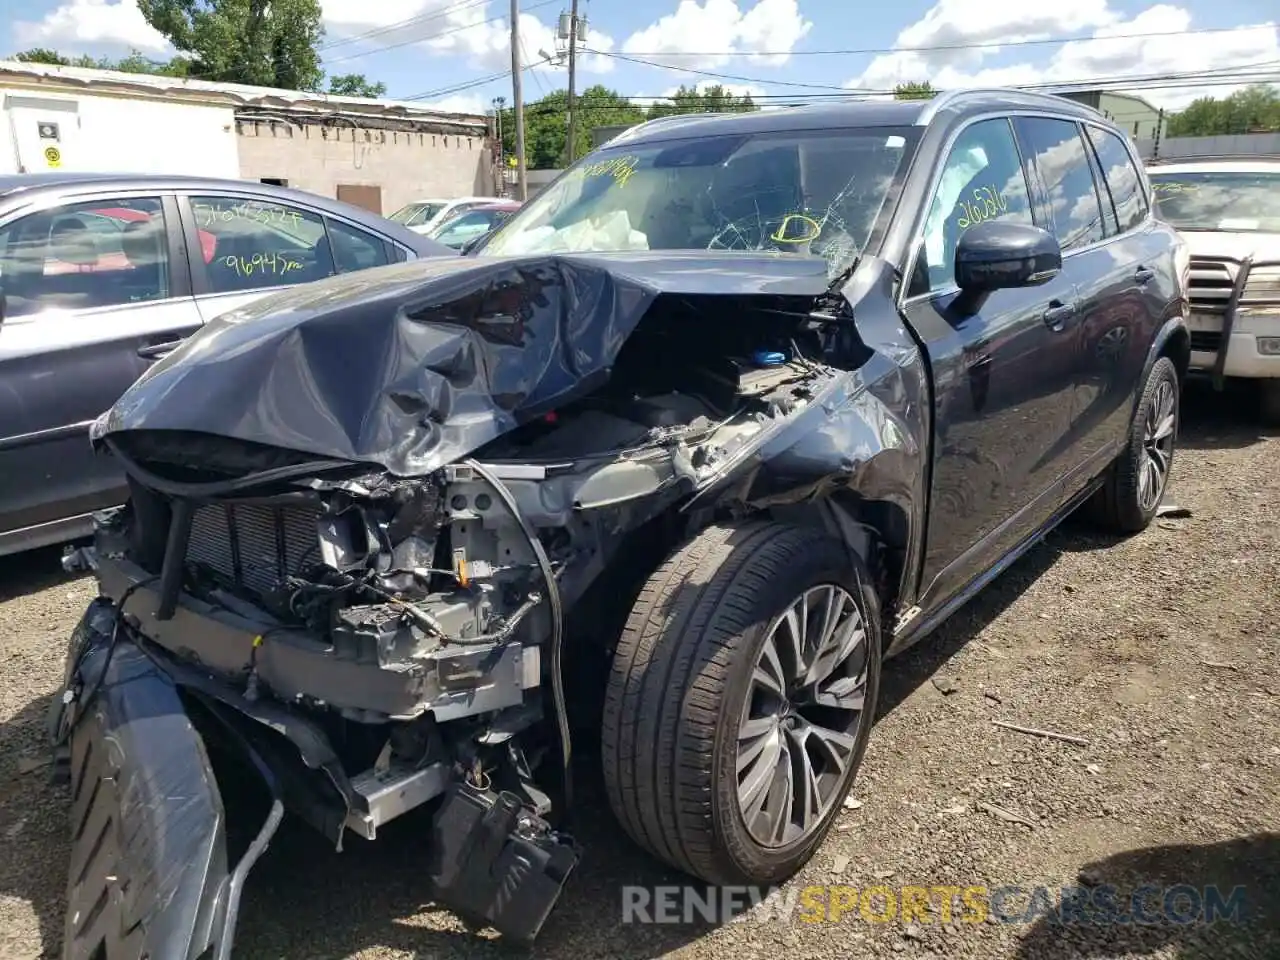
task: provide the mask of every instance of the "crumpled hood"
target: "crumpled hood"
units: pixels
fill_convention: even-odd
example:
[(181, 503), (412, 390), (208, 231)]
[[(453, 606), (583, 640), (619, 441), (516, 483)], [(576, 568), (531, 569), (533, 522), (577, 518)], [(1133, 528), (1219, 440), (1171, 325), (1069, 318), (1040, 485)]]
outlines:
[(469, 257), (432, 259), (347, 274), (270, 295), (212, 321), (146, 372), (91, 428), (93, 442), (128, 431), (180, 431), (208, 434), (341, 460), (376, 464), (398, 476), (420, 475), (464, 456), (529, 419), (600, 387), (623, 344), (659, 294), (821, 296), (828, 288), (824, 259), (793, 255), (664, 251), (499, 258)]

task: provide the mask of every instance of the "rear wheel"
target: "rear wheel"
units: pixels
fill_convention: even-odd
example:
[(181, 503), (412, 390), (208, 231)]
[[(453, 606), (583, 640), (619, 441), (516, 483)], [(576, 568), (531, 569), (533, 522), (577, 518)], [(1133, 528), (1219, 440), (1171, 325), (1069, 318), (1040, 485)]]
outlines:
[(1151, 523), (1163, 499), (1171, 473), (1180, 415), (1180, 384), (1175, 366), (1168, 357), (1157, 358), (1147, 379), (1132, 422), (1127, 445), (1113, 465), (1103, 486), (1091, 501), (1092, 515), (1101, 526), (1114, 533), (1129, 534), (1140, 532)]
[(603, 732), (604, 773), (611, 806), (629, 836), (660, 859), (692, 875), (717, 884), (770, 884), (792, 875), (808, 861), (829, 830), (861, 764), (876, 706), (881, 658), (880, 610), (867, 570), (837, 539), (793, 526), (766, 522), (738, 528), (711, 527), (677, 552), (647, 581), (618, 644), (607, 690)]

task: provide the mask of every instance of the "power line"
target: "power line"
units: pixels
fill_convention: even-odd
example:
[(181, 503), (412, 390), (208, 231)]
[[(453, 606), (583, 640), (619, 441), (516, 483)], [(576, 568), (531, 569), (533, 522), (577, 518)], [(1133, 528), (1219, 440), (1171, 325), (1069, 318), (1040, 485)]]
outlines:
[[(498, 16), (471, 24), (465, 24), (425, 36), (420, 36), (374, 47), (364, 51), (324, 60), (325, 65), (366, 57), (370, 55), (410, 45), (429, 41), (487, 24), (506, 20), (506, 17)], [(540, 2), (528, 5), (523, 9), (527, 11), (537, 9), (551, 5), (560, 0), (540, 0)]]
[(1074, 42), (1089, 42), (1214, 34), (1275, 29), (1270, 23), (1226, 28), (1208, 28), (1192, 30), (1135, 33), (1098, 36), (1040, 38), (1021, 40), (976, 42), (914, 46), (817, 50), (738, 51), (629, 51), (633, 57), (741, 57), (859, 55), (948, 51), (1062, 44)]
[(512, 71), (507, 70), (483, 77), (446, 87), (397, 98), (398, 100), (411, 101), (424, 100), (460, 92), (512, 76)]
[[(1211, 87), (1280, 82), (1280, 58), (1227, 67), (1209, 68), (1193, 71), (1122, 75), (1010, 85), (1010, 89), (1058, 93), (1067, 93), (1077, 90), (1115, 92), (1196, 87)], [(816, 93), (763, 93), (750, 95), (753, 102), (770, 101), (787, 101), (782, 106), (856, 99), (867, 97), (893, 97), (896, 91), (891, 88), (848, 88), (806, 83), (802, 87), (824, 91)], [(670, 102), (671, 98), (649, 95), (619, 95), (620, 103), (612, 98), (601, 100), (585, 96), (578, 98), (583, 106), (598, 110), (625, 110), (646, 109), (653, 104)], [(484, 85), (511, 76), (510, 70), (398, 99), (407, 100), (429, 99)], [(759, 78), (745, 78), (748, 82), (789, 85)], [(528, 113), (540, 112), (536, 102), (525, 107)], [(529, 71), (540, 64), (528, 63), (522, 71)], [(561, 111), (563, 106), (551, 105), (546, 110)]]
[[(888, 93), (894, 92), (854, 88), (809, 82), (787, 81), (672, 66), (635, 57), (591, 49), (588, 52), (654, 67), (716, 78), (769, 86), (782, 86), (808, 89), (841, 91), (845, 95)], [(1139, 76), (1129, 77), (1120, 76), (1107, 81), (1095, 79), (1051, 81), (1046, 83), (1018, 85), (1018, 89), (1038, 89), (1076, 85), (1094, 89), (1102, 81), (1116, 84), (1132, 84), (1147, 79)], [(1165, 75), (1169, 77), (1194, 77), (1220, 74), (1230, 71), (1242, 71), (1255, 68), (1272, 66), (1280, 61), (1272, 60), (1251, 64), (1220, 68), (1212, 68), (1188, 73)]]
[(317, 52), (357, 42), (370, 37), (397, 31), (415, 24), (443, 18), (455, 12), (477, 6), (485, 6), (490, 0), (465, 0), (465, 2), (453, 4), (437, 11), (420, 14), (389, 24), (323, 44), (317, 47)]
[(721, 79), (727, 79), (745, 82), (804, 88), (827, 90), (841, 90), (846, 88), (828, 84), (818, 84), (807, 82), (776, 80), (769, 80), (684, 67), (677, 67), (627, 55), (613, 53), (591, 48), (584, 48), (586, 52), (597, 55), (663, 69)]
[[(1098, 89), (1105, 93), (1109, 89), (1179, 89), (1183, 88), (1233, 86), (1255, 82), (1269, 83), (1280, 82), (1280, 69), (1271, 71), (1229, 76), (1209, 74), (1188, 75), (1184, 74), (1153, 75), (1145, 78), (1112, 77), (1097, 80), (1092, 84), (1072, 83), (1031, 84), (1011, 87), (1010, 89), (1035, 90), (1053, 93), (1055, 87), (1064, 87)], [(788, 101), (774, 106), (809, 105), (827, 102), (852, 101), (865, 96), (894, 97), (894, 90), (885, 89), (872, 91), (829, 93), (752, 95), (752, 102), (778, 100)], [(585, 98), (584, 106), (594, 110), (627, 112), (646, 109), (654, 104), (667, 104), (671, 98), (636, 95), (619, 95), (618, 100)], [(534, 102), (525, 109), (530, 113), (548, 113), (563, 112), (562, 104), (543, 105)]]
[[(541, 64), (546, 61), (538, 61), (538, 64), (533, 63), (527, 52), (522, 35), (519, 42), (520, 50), (523, 61), (531, 67)], [(531, 74), (543, 97), (549, 94), (540, 75), (537, 71), (532, 71)]]

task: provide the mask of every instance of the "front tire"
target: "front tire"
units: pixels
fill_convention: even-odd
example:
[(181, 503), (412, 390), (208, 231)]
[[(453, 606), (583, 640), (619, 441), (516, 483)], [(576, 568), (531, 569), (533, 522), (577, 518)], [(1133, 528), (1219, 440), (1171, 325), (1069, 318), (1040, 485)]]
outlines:
[(1169, 358), (1161, 357), (1156, 360), (1144, 386), (1131, 427), (1127, 445), (1112, 466), (1104, 483), (1091, 502), (1093, 518), (1108, 532), (1125, 535), (1141, 532), (1152, 522), (1163, 499), (1170, 478), (1180, 418), (1180, 384), (1176, 368)]
[(612, 809), (626, 832), (642, 847), (676, 868), (714, 884), (773, 884), (790, 877), (810, 859), (829, 831), (861, 764), (876, 706), (881, 660), (880, 608), (867, 568), (842, 542), (819, 532), (777, 523), (757, 523), (745, 526), (708, 528), (671, 556), (648, 581), (633, 608), (616, 650), (607, 689), (602, 738), (604, 777)]

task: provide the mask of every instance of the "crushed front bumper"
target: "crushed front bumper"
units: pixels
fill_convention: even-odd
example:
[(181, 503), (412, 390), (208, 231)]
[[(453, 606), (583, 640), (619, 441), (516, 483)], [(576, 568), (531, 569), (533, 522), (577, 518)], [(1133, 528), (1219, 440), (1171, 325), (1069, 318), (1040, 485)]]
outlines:
[(70, 776), (72, 845), (63, 949), (63, 960), (88, 960), (95, 957), (215, 960), (229, 955), (243, 879), (279, 823), (281, 809), (277, 799), (262, 831), (234, 870), (228, 868), (224, 807), (206, 749), (170, 676), (116, 625), (115, 607), (103, 598), (93, 601), (74, 631), (68, 652), (66, 695), (55, 703), (49, 723)]

